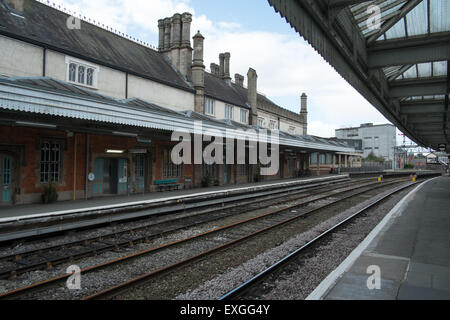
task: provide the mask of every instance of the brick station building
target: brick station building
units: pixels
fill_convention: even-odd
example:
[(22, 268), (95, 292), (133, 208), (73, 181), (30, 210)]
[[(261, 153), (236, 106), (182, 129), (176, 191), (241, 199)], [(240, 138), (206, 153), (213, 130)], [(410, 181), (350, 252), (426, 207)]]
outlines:
[[(294, 177), (310, 168), (311, 156), (324, 155), (325, 161), (313, 174), (328, 173), (330, 168), (337, 167), (336, 159), (356, 154), (355, 150), (344, 143), (307, 135), (307, 97), (302, 93), (300, 112), (295, 113), (279, 106), (257, 91), (257, 73), (249, 67), (247, 87), (243, 76), (236, 74), (233, 82), (229, 73), (230, 53), (219, 54), (220, 65), (211, 63), (211, 72), (206, 72), (203, 59), (203, 37), (199, 31), (194, 36), (192, 49), (190, 27), (192, 17), (189, 13), (179, 14), (159, 21), (160, 38), (157, 50), (85, 21), (79, 21), (79, 28), (69, 28), (70, 15), (37, 1), (27, 0), (1, 0), (0, 5), (0, 175), (0, 203), (4, 205), (40, 202), (43, 188), (52, 180), (55, 184), (59, 200), (63, 200), (153, 192), (158, 191), (158, 182), (170, 181), (181, 188), (200, 187), (205, 176), (210, 177), (213, 183), (219, 185), (244, 183), (262, 179), (278, 179)], [(171, 141), (172, 132), (182, 130), (193, 135), (199, 121), (205, 130), (258, 133), (266, 130), (279, 134), (280, 170), (272, 176), (259, 176), (260, 164), (245, 164), (174, 164), (171, 160), (171, 150), (178, 142)], [(247, 161), (251, 144), (247, 142)]]

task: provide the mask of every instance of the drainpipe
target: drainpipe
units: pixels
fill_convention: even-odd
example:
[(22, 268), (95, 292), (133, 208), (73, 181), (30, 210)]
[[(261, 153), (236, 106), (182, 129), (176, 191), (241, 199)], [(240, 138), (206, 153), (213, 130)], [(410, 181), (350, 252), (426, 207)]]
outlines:
[(76, 200), (76, 180), (77, 162), (77, 135), (78, 134), (74, 133), (74, 158), (73, 183), (73, 200)]
[(85, 200), (89, 199), (88, 198), (88, 184), (89, 166), (89, 142), (90, 138), (89, 134), (86, 133), (86, 153), (85, 174)]

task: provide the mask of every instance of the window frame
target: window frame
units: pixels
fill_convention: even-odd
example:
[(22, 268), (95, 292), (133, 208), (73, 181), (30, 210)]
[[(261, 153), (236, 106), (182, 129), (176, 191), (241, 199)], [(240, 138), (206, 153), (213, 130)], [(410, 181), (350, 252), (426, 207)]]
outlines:
[[(52, 178), (51, 181), (55, 183), (60, 183), (62, 174), (62, 152), (64, 147), (59, 141), (51, 140), (43, 140), (40, 144), (40, 149), (39, 156), (40, 154), (39, 167), (39, 183), (46, 183), (50, 182), (50, 177)], [(53, 148), (58, 145), (58, 149), (56, 154), (52, 154)], [(45, 145), (49, 145), (49, 149), (46, 150), (44, 149)], [(55, 171), (55, 167), (57, 168)]]
[[(248, 124), (248, 110), (241, 108), (240, 111), (240, 122), (246, 124)], [(244, 117), (244, 121), (243, 119)]]
[[(100, 68), (96, 65), (90, 64), (81, 60), (70, 57), (66, 57), (66, 63), (67, 67), (66, 74), (66, 81), (73, 84), (86, 87), (92, 89), (98, 89), (98, 77)], [(82, 80), (80, 76), (81, 74), (81, 70), (83, 69)], [(75, 70), (72, 69), (74, 65), (75, 66)]]
[(171, 157), (171, 153), (173, 148), (164, 148), (162, 152), (162, 158), (163, 162), (162, 169), (162, 175), (163, 179), (168, 179), (172, 178), (173, 179), (177, 178), (178, 179), (183, 178), (184, 174), (184, 166), (183, 164), (177, 165), (172, 162)]
[(233, 108), (234, 109), (232, 105), (226, 104), (225, 107), (225, 119), (229, 120), (233, 120), (234, 112)]
[[(204, 112), (206, 115), (215, 116), (215, 104), (213, 99), (206, 97), (205, 96), (204, 107)], [(210, 108), (212, 110), (207, 110)]]
[(270, 120), (269, 127), (270, 130), (276, 130), (277, 128), (277, 121), (275, 120)]

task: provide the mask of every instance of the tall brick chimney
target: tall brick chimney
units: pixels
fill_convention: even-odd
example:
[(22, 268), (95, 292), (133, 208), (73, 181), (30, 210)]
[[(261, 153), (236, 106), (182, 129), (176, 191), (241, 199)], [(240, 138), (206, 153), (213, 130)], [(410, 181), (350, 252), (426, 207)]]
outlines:
[(189, 80), (191, 80), (192, 50), (190, 39), (190, 30), (192, 19), (192, 15), (189, 13), (182, 13), (184, 14), (175, 13), (172, 17), (158, 20), (159, 38), (158, 49), (168, 57), (174, 67)]
[(238, 86), (243, 87), (244, 85), (244, 76), (243, 76), (239, 74), (235, 74), (235, 82)]
[(307, 116), (308, 112), (307, 111), (307, 96), (304, 92), (301, 96), (301, 107), (300, 114), (302, 119), (303, 131), (303, 135), (307, 135), (307, 123), (308, 125)]
[(194, 51), (193, 55), (192, 70), (192, 82), (196, 91), (195, 98), (195, 102), (194, 109), (196, 112), (203, 113), (204, 111), (204, 87), (205, 89), (204, 77), (205, 67), (203, 58), (204, 52), (204, 39), (199, 30), (193, 38)]
[(251, 68), (250, 67), (247, 74), (248, 88), (248, 103), (250, 104), (251, 108), (249, 120), (249, 124), (252, 125), (257, 125), (258, 116), (257, 101), (257, 74), (255, 70)]

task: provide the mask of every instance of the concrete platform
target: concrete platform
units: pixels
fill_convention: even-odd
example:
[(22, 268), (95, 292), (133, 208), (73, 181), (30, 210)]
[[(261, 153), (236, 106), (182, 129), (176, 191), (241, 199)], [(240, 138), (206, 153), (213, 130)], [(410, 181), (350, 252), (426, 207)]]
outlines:
[[(361, 300), (407, 300), (450, 299), (450, 177), (446, 176), (431, 179), (422, 184), (405, 196), (342, 264), (325, 279), (307, 299), (344, 300), (342, 299)], [(380, 273), (379, 289), (375, 280), (376, 272), (367, 268), (371, 266), (377, 268)], [(369, 285), (376, 288), (369, 289)]]
[(50, 204), (37, 204), (15, 205), (0, 207), (0, 223), (12, 220), (39, 217), (61, 215), (93, 210), (101, 208), (118, 208), (131, 205), (161, 202), (177, 199), (185, 199), (200, 196), (220, 194), (228, 192), (234, 194), (259, 190), (263, 190), (285, 186), (306, 184), (323, 181), (330, 181), (348, 178), (348, 174), (340, 175), (325, 175), (302, 178), (285, 179), (235, 185), (218, 186), (206, 188), (187, 189), (161, 192), (155, 192), (143, 194), (138, 194), (126, 196), (105, 196), (86, 200), (62, 201)]

